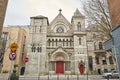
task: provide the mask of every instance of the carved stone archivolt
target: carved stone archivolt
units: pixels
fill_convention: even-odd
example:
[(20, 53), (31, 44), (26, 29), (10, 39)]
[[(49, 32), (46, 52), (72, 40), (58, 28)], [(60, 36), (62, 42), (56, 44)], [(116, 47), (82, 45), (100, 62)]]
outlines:
[(51, 55), (51, 60), (54, 61), (69, 61), (69, 55), (66, 53), (60, 52), (58, 52)]
[(85, 63), (81, 60), (79, 63), (78, 67), (80, 67), (80, 65), (81, 65), (85, 66)]

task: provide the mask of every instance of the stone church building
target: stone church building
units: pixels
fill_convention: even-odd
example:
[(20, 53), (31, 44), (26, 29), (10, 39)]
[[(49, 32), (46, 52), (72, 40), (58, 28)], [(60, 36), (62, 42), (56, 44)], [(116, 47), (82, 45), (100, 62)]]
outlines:
[(64, 17), (61, 11), (62, 11), (60, 8), (59, 13), (56, 17), (55, 17), (51, 23), (49, 23), (48, 18), (40, 15), (40, 16), (31, 17), (30, 30), (30, 34), (29, 32), (30, 37), (30, 41), (29, 41), (27, 57), (29, 58), (29, 61), (26, 63), (25, 68), (25, 75), (36, 75), (41, 74), (39, 75), (46, 74), (86, 74), (86, 73), (88, 69), (87, 48), (86, 40), (85, 21), (85, 16), (83, 16), (77, 8), (75, 12), (71, 19), (71, 23)]

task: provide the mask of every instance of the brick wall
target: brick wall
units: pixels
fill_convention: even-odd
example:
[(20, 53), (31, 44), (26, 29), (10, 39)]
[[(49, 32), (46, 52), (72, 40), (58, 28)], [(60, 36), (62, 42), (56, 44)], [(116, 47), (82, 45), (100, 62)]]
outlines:
[(108, 2), (110, 14), (112, 26), (115, 27), (119, 24), (120, 24), (120, 0), (108, 0)]

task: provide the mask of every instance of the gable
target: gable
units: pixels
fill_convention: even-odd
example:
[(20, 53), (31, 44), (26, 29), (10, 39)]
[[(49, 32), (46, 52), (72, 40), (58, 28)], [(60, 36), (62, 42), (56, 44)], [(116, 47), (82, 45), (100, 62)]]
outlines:
[(49, 27), (49, 28), (51, 31), (56, 32), (57, 30), (57, 28), (62, 27), (64, 30), (64, 32), (67, 32), (72, 29), (71, 25), (68, 21), (62, 14), (61, 11), (50, 24)]

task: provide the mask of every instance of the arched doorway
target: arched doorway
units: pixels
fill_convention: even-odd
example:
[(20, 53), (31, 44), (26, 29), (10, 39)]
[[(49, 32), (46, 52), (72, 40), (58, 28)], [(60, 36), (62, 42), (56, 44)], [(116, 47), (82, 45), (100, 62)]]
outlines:
[(64, 74), (64, 62), (62, 61), (56, 61), (56, 73), (59, 74)]
[(84, 74), (84, 65), (82, 64), (80, 64), (79, 68), (80, 74)]
[(52, 54), (50, 57), (51, 62), (54, 62), (55, 63), (54, 68), (55, 66), (55, 73), (58, 74), (64, 74), (67, 69), (65, 66), (66, 66), (66, 62), (69, 61), (69, 55), (64, 51), (62, 47), (60, 47), (53, 53)]
[(25, 67), (22, 67), (20, 73), (20, 75), (24, 75), (25, 69)]

